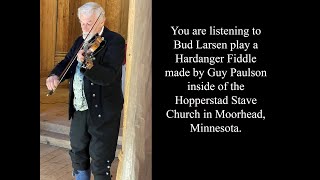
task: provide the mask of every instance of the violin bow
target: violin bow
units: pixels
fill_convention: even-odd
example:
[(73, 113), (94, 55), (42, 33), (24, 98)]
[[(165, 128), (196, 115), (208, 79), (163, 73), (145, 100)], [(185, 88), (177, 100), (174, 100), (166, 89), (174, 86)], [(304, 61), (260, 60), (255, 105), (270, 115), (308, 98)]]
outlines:
[(83, 47), (84, 43), (88, 37), (92, 30), (96, 24), (102, 13), (102, 11), (101, 11), (93, 26), (91, 27), (90, 31), (89, 31), (81, 45), (79, 47), (77, 51), (77, 53), (75, 53), (71, 61), (70, 60), (66, 67), (60, 75), (58, 79), (59, 79), (59, 82), (56, 88), (52, 90), (49, 90), (49, 91), (46, 96), (52, 95), (54, 92), (58, 87), (64, 77), (69, 69), (70, 69), (71, 66), (75, 60), (77, 56), (77, 54)]

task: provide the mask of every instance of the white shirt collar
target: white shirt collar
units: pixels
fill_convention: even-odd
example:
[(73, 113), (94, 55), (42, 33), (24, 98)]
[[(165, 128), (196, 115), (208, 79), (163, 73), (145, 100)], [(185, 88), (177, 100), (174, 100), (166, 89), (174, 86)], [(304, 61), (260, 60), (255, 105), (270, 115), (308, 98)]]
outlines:
[(103, 32), (104, 28), (104, 26), (103, 26), (99, 34), (99, 36), (101, 36)]

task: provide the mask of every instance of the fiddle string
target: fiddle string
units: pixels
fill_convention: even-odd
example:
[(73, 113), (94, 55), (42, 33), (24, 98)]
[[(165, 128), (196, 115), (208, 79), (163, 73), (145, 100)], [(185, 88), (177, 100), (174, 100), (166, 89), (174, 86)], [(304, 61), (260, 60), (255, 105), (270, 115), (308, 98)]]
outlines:
[(82, 43), (77, 50), (72, 59), (68, 64), (66, 68), (65, 68), (63, 72), (60, 76), (59, 78), (59, 82), (56, 88), (52, 90), (50, 90), (47, 94), (47, 96), (51, 95), (56, 90), (58, 86), (61, 82), (66, 74), (77, 57), (77, 53), (83, 48), (86, 43), (85, 42), (89, 36), (91, 32), (95, 26), (102, 13), (102, 11), (101, 11), (98, 17), (88, 33)]

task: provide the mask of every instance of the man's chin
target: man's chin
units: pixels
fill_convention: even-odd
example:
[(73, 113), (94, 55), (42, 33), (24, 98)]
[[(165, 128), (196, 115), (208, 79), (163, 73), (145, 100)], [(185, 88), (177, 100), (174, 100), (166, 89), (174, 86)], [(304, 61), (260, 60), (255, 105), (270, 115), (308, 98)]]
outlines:
[[(90, 40), (95, 35), (91, 33), (88, 35), (88, 33), (83, 33), (82, 37), (83, 37), (83, 38), (86, 42)], [(88, 36), (88, 37), (87, 37)]]

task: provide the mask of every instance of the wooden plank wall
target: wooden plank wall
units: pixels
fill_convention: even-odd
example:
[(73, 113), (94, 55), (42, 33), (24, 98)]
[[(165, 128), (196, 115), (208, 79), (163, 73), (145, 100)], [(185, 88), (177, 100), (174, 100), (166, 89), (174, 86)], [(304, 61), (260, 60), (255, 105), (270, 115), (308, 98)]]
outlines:
[(45, 71), (53, 67), (54, 59), (54, 48), (55, 44), (56, 26), (56, 13), (57, 1), (55, 0), (40, 0), (40, 71)]
[[(40, 76), (46, 76), (49, 71), (53, 68), (56, 63), (63, 59), (75, 39), (82, 33), (77, 15), (77, 8), (90, 0), (40, 0)], [(104, 7), (107, 16), (106, 25), (110, 30), (117, 32), (123, 35), (126, 40), (127, 34), (128, 12), (129, 0), (91, 0), (98, 3)]]

